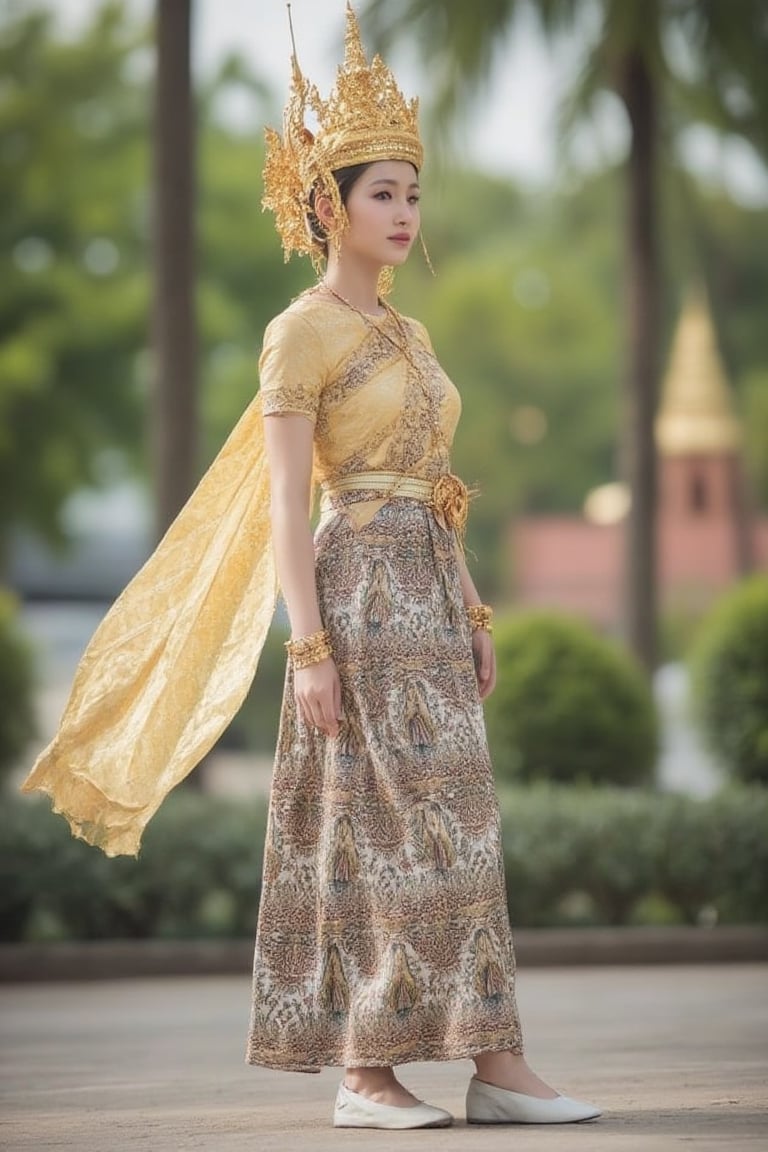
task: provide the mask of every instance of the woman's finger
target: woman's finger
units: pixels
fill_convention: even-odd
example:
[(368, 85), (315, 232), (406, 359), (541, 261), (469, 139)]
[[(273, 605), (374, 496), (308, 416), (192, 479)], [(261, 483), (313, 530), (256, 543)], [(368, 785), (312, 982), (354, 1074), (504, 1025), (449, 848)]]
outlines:
[(338, 706), (336, 702), (336, 694), (331, 686), (331, 690), (323, 696), (321, 703), (322, 725), (323, 729), (329, 736), (334, 737), (338, 734), (339, 727)]
[(333, 697), (334, 715), (340, 722), (344, 717), (342, 701), (340, 680), (337, 674), (333, 685)]
[(308, 727), (315, 727), (315, 722), (309, 702), (301, 696), (297, 695), (296, 697), (300, 713), (303, 720)]

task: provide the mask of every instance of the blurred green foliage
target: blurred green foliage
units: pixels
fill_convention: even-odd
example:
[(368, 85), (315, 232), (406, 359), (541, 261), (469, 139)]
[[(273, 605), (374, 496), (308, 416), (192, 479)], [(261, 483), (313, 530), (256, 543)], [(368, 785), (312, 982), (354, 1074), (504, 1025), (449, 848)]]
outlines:
[(650, 686), (631, 656), (612, 641), (601, 637), (580, 621), (550, 612), (525, 612), (500, 620), (494, 629), (499, 683), (486, 705), (488, 735), (495, 771), (503, 781), (642, 785), (652, 782), (657, 744), (657, 718)]
[(732, 788), (705, 800), (680, 795), (628, 790), (539, 787), (501, 790), (503, 838), (509, 907), (513, 923), (530, 927), (564, 924), (621, 924), (649, 922), (764, 922), (768, 916), (768, 795), (760, 789)]
[(36, 729), (33, 700), (34, 678), (32, 652), (18, 625), (18, 605), (15, 598), (0, 586), (0, 779), (15, 766), (33, 738)]
[[(732, 788), (705, 801), (683, 796), (622, 790), (537, 787), (501, 790), (505, 869), (510, 911), (514, 925), (529, 927), (584, 924), (765, 922), (768, 915), (768, 793), (763, 789)], [(109, 858), (70, 836), (65, 822), (51, 813), (46, 801), (10, 798), (0, 810), (0, 920), (5, 941), (46, 939), (250, 937), (255, 928), (260, 889), (267, 802), (227, 800), (194, 793), (174, 792), (149, 825), (139, 859)]]
[(287, 658), (284, 642), (289, 638), (290, 630), (284, 616), (278, 613), (270, 628), (260, 657), (256, 675), (242, 706), (223, 738), (226, 746), (273, 753), (276, 745), (286, 670)]
[[(719, 600), (700, 628), (691, 656), (693, 689), (696, 711), (706, 737), (713, 750), (734, 777), (747, 783), (768, 784), (768, 577), (756, 576), (738, 586)], [(768, 824), (765, 830), (768, 839)]]
[(4, 939), (248, 936), (255, 930), (266, 819), (266, 806), (221, 799), (182, 790), (174, 793), (154, 818), (145, 835), (139, 860), (125, 857), (111, 859), (71, 835), (63, 818), (52, 815), (47, 802), (9, 797), (0, 811), (0, 909)]
[(55, 538), (59, 533), (59, 512), (67, 495), (82, 484), (99, 480), (99, 456), (113, 446), (135, 457), (141, 441), (142, 401), (135, 377), (135, 360), (147, 340), (147, 85), (131, 65), (147, 56), (148, 47), (140, 29), (129, 25), (114, 6), (103, 9), (79, 42), (63, 42), (56, 37), (51, 14), (26, 5), (0, 23), (0, 305), (0, 565), (11, 522), (25, 522)]
[[(108, 483), (128, 470), (146, 471), (146, 411), (150, 377), (150, 84), (153, 65), (149, 35), (120, 3), (104, 4), (77, 42), (64, 38), (47, 4), (22, 5), (0, 12), (0, 376), (0, 571), (12, 527), (20, 522), (55, 540), (62, 538), (60, 514), (67, 497), (84, 484)], [(202, 471), (257, 387), (256, 358), (260, 333), (279, 303), (287, 302), (307, 281), (306, 268), (284, 266), (273, 227), (260, 210), (260, 176), (263, 154), (259, 121), (265, 93), (248, 71), (229, 62), (200, 94), (198, 282), (205, 433)], [(223, 130), (216, 122), (217, 99), (232, 86), (249, 91), (255, 106), (253, 134)]]
[[(150, 374), (149, 80), (152, 64), (147, 33), (120, 4), (106, 4), (76, 42), (65, 38), (42, 2), (7, 8), (0, 17), (0, 539), (0, 567), (12, 522), (21, 521), (55, 537), (64, 500), (81, 484), (107, 482), (126, 468), (145, 471), (146, 405)], [(426, 322), (440, 359), (463, 393), (464, 411), (455, 446), (455, 469), (483, 492), (473, 506), (468, 544), (482, 559), (479, 583), (484, 598), (508, 591), (509, 556), (504, 526), (517, 511), (578, 510), (590, 487), (615, 478), (622, 340), (619, 322), (621, 179), (618, 169), (574, 179), (543, 194), (476, 172), (429, 168), (423, 176), (423, 226), (438, 276), (434, 281), (417, 252), (399, 276), (393, 301)], [(257, 359), (263, 326), (313, 277), (307, 262), (284, 263), (271, 217), (260, 212), (263, 123), (275, 123), (279, 104), (241, 61), (228, 61), (199, 91), (198, 267), (203, 443), (202, 471), (257, 387)], [(760, 502), (768, 501), (768, 415), (764, 302), (768, 295), (768, 213), (736, 205), (670, 165), (664, 171), (665, 324), (670, 334), (686, 283), (702, 274), (710, 287), (724, 353), (748, 432), (748, 460)], [(221, 115), (222, 100), (233, 88), (251, 99), (253, 130), (237, 130)]]

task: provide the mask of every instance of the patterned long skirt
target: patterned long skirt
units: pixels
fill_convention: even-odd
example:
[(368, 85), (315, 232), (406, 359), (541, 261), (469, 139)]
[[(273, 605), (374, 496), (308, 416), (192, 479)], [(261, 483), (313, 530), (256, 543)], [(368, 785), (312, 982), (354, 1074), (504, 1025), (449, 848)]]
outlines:
[(271, 797), (254, 968), (252, 1015), (246, 1062), (287, 1070), (317, 1072), (324, 1066), (388, 1066), (414, 1061), (452, 1060), (491, 1050), (523, 1051), (514, 988), (514, 954), (506, 902), (498, 807), (452, 541), (422, 503), (394, 498), (363, 529), (353, 530), (344, 514), (334, 514), (316, 535), (316, 573), (323, 622), (330, 632), (341, 681), (345, 719), (339, 736), (331, 740), (307, 725), (296, 711), (290, 667), (287, 674)]

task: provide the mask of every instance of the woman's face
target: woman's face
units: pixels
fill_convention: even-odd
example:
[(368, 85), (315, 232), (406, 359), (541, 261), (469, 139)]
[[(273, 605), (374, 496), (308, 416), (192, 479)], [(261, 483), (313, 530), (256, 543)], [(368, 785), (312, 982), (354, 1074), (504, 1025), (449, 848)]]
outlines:
[(405, 161), (380, 161), (372, 164), (363, 172), (351, 189), (346, 202), (349, 225), (341, 236), (341, 259), (355, 257), (378, 267), (387, 265), (396, 266), (403, 264), (419, 231), (420, 221), (418, 175), (413, 165)]

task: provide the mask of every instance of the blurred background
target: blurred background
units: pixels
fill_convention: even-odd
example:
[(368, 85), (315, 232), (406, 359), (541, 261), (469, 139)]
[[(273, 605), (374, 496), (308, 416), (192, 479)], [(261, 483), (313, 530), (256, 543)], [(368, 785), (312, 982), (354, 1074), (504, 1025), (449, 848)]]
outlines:
[[(393, 302), (426, 323), (441, 362), (463, 393), (464, 411), (455, 446), (454, 469), (481, 492), (470, 517), (471, 564), (483, 597), (497, 606), (501, 686), (488, 708), (489, 736), (511, 826), (508, 868), (518, 894), (533, 890), (520, 845), (546, 838), (563, 842), (551, 867), (549, 896), (518, 897), (512, 913), (556, 923), (765, 918), (768, 734), (768, 14), (760, 0), (514, 0), (474, 6), (457, 0), (360, 0), (365, 41), (384, 50), (405, 93), (420, 95), (426, 155), (422, 225), (437, 276), (415, 255), (398, 277)], [(182, 504), (258, 386), (257, 359), (265, 323), (313, 279), (309, 264), (284, 262), (272, 219), (260, 210), (264, 125), (279, 126), (289, 80), (290, 38), (282, 0), (124, 0), (0, 0), (0, 711), (0, 766), (13, 786), (55, 729), (77, 661), (97, 623)], [(192, 783), (210, 793), (248, 795), (262, 813), (282, 689), (285, 620), (278, 614), (248, 703)], [(240, 831), (246, 895), (203, 860), (192, 922), (171, 913), (143, 932), (238, 932), (251, 913), (259, 863), (247, 821)], [(133, 934), (105, 880), (104, 906), (92, 900), (93, 920), (73, 929), (63, 899), (16, 892), (6, 914), (16, 936)], [(343, 0), (293, 0), (292, 11), (301, 68), (326, 94), (343, 50)], [(15, 876), (34, 835), (9, 798), (2, 838), (7, 874)], [(583, 789), (605, 789), (599, 835)], [(681, 820), (690, 825), (686, 859), (675, 862), (673, 847)], [(55, 820), (45, 852), (70, 851)], [(721, 829), (727, 824), (740, 850), (729, 860)], [(616, 862), (621, 843), (632, 851), (627, 873)]]

